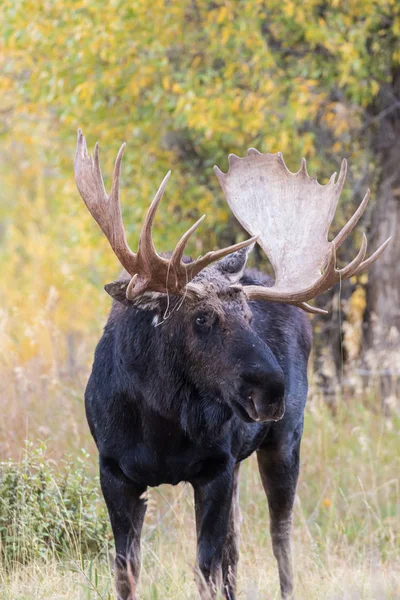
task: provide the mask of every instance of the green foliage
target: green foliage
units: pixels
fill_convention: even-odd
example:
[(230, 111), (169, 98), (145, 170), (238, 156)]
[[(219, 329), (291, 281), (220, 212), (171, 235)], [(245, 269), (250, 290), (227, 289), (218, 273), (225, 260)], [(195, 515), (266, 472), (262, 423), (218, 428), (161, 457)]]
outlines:
[(53, 461), (46, 457), (46, 448), (44, 444), (33, 446), (32, 442), (27, 444), (23, 459), (19, 463), (11, 461), (0, 463), (0, 557), (6, 564), (25, 563), (40, 558), (49, 558), (54, 555), (76, 555), (82, 552), (89, 555), (102, 552), (107, 548), (109, 536), (109, 527), (104, 505), (100, 497), (99, 481), (87, 472), (87, 462), (88, 456), (83, 449), (74, 462), (63, 461), (61, 473)]

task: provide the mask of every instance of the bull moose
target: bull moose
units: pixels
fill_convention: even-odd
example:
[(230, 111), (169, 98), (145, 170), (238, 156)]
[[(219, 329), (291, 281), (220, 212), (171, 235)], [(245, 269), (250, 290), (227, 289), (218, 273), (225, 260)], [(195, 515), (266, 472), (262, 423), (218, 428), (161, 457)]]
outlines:
[[(345, 159), (336, 182), (336, 172), (324, 186), (308, 175), (304, 158), (297, 174), (288, 171), (281, 154), (262, 154), (251, 148), (243, 159), (230, 154), (227, 174), (214, 168), (233, 213), (253, 238), (192, 260), (184, 256), (185, 246), (204, 216), (185, 233), (170, 255), (158, 255), (152, 240), (152, 224), (170, 173), (164, 178), (145, 217), (136, 254), (127, 246), (118, 197), (123, 145), (116, 159), (110, 195), (104, 189), (97, 144), (92, 158), (88, 153), (84, 136), (79, 129), (74, 174), (81, 197), (108, 240), (124, 270), (120, 278), (104, 287), (114, 300), (105, 329), (97, 348), (85, 396), (87, 419), (99, 453), (101, 487), (107, 505), (116, 547), (115, 575), (118, 600), (135, 600), (140, 567), (140, 538), (146, 507), (144, 493), (148, 486), (189, 482), (194, 489), (198, 569), (197, 583), (202, 600), (216, 598), (220, 589), (227, 600), (235, 600), (238, 556), (238, 483), (240, 463), (255, 451), (269, 507), (272, 544), (278, 566), (282, 599), (293, 598), (293, 578), (291, 554), (292, 513), (299, 470), (299, 456), (307, 389), (307, 364), (312, 339), (310, 323), (304, 312), (325, 312), (306, 303), (338, 282), (366, 270), (384, 250), (389, 240), (367, 259), (365, 234), (357, 257), (341, 270), (336, 267), (336, 251), (360, 219), (369, 199), (369, 190), (354, 215), (333, 240), (328, 242), (328, 232), (346, 176)], [(248, 252), (257, 241), (268, 257), (275, 271), (275, 281), (258, 271), (245, 269)]]

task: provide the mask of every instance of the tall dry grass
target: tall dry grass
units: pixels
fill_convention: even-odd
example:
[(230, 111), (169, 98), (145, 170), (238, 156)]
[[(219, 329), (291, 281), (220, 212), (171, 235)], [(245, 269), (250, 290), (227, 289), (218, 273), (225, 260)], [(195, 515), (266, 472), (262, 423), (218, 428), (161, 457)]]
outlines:
[[(302, 465), (295, 510), (294, 545), (297, 598), (361, 599), (400, 598), (400, 468), (399, 441), (400, 417), (393, 411), (383, 410), (374, 397), (338, 397), (334, 412), (315, 392), (308, 402), (302, 450)], [(96, 454), (86, 426), (82, 397), (95, 340), (95, 335), (79, 341), (74, 347), (72, 372), (68, 360), (68, 339), (58, 338), (58, 352), (63, 358), (59, 365), (55, 360), (50, 367), (38, 357), (29, 363), (11, 366), (2, 362), (0, 407), (3, 417), (0, 427), (1, 456), (19, 458), (26, 438), (47, 440), (48, 456), (54, 460), (55, 468), (62, 469), (62, 459), (68, 454), (77, 455), (81, 447), (89, 448), (91, 456), (86, 465), (89, 472), (96, 471)], [(196, 598), (193, 576), (195, 553), (195, 533), (191, 487), (184, 484), (174, 488), (167, 486), (149, 492), (148, 510), (143, 535), (143, 565), (140, 590), (142, 600)], [(110, 560), (105, 556), (84, 556), (72, 540), (70, 548), (61, 558), (56, 556), (36, 557), (26, 565), (17, 563), (0, 565), (0, 597), (5, 600), (52, 600), (77, 598), (81, 600), (114, 598)], [(277, 572), (270, 545), (267, 505), (253, 457), (242, 467), (241, 482), (242, 532), (239, 585), (240, 599), (279, 598)]]
[[(400, 566), (398, 540), (399, 481), (392, 469), (398, 459), (394, 454), (393, 436), (389, 435), (388, 446), (382, 443), (386, 427), (381, 421), (377, 423), (376, 434), (367, 445), (362, 436), (371, 433), (370, 421), (366, 416), (358, 426), (352, 419), (355, 415), (346, 415), (343, 437), (338, 434), (332, 418), (323, 407), (316, 406), (307, 418), (307, 431), (303, 446), (303, 467), (295, 509), (294, 545), (297, 599), (395, 599), (400, 597)], [(143, 564), (140, 591), (141, 599), (193, 600), (197, 597), (193, 580), (195, 545), (192, 492), (189, 486), (181, 485), (175, 488), (165, 486), (149, 492), (148, 511), (143, 536)], [(86, 557), (81, 555), (71, 539), (71, 552), (62, 559), (49, 557), (45, 560), (38, 558), (25, 566), (14, 564), (11, 569), (0, 568), (0, 597), (5, 600), (114, 599), (111, 571), (107, 557)], [(255, 462), (252, 458), (243, 468), (241, 483), (241, 505), (243, 514), (239, 584), (239, 597), (251, 600), (279, 598), (276, 566), (271, 552), (266, 503), (258, 478)]]

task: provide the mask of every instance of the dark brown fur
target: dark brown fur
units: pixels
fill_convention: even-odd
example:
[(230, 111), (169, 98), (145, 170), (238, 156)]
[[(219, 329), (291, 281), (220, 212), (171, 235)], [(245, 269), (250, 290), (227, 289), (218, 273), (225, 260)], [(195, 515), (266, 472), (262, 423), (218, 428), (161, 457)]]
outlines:
[(270, 285), (270, 279), (258, 272), (243, 272), (247, 252), (241, 251), (206, 269), (194, 281), (195, 293), (185, 298), (145, 294), (134, 305), (124, 301), (125, 280), (107, 287), (116, 299), (102, 338), (97, 348), (92, 373), (86, 391), (86, 406), (88, 421), (99, 451), (101, 484), (111, 520), (117, 552), (116, 573), (119, 600), (134, 599), (140, 568), (140, 537), (146, 506), (143, 496), (147, 486), (188, 481), (194, 487), (198, 544), (199, 589), (202, 599), (215, 598), (220, 586), (227, 600), (235, 600), (238, 554), (238, 475), (240, 462), (256, 450), (261, 475), (270, 510), (273, 547), (278, 564), (283, 599), (291, 597), (293, 589), (290, 550), (291, 518), (299, 466), (299, 452), (307, 390), (307, 362), (311, 341), (310, 326), (302, 311), (294, 307), (263, 302), (248, 302), (239, 284)]

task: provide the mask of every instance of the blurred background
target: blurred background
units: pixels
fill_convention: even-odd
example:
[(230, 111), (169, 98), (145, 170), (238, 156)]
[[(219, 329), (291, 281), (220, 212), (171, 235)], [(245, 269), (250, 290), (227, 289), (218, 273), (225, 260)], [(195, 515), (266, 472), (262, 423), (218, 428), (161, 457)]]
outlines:
[[(372, 190), (370, 205), (357, 230), (340, 249), (339, 264), (346, 264), (357, 254), (363, 230), (368, 236), (370, 253), (391, 234), (394, 240), (370, 272), (356, 277), (318, 299), (316, 304), (330, 310), (329, 317), (313, 317), (315, 340), (310, 367), (310, 389), (296, 525), (301, 557), (300, 597), (400, 598), (399, 560), (400, 436), (400, 6), (397, 0), (307, 0), (214, 0), (53, 1), (3, 0), (0, 45), (0, 350), (0, 458), (3, 462), (0, 501), (0, 588), (5, 598), (64, 598), (59, 583), (65, 576), (67, 592), (78, 580), (77, 598), (106, 598), (112, 588), (107, 558), (109, 531), (95, 477), (96, 457), (84, 418), (83, 394), (95, 348), (111, 303), (102, 286), (115, 278), (120, 268), (107, 242), (85, 208), (75, 186), (72, 167), (78, 126), (82, 128), (91, 149), (98, 140), (107, 188), (119, 145), (126, 141), (121, 194), (125, 226), (134, 250), (143, 216), (166, 171), (173, 171), (153, 232), (158, 251), (171, 250), (179, 236), (204, 212), (208, 216), (188, 248), (193, 257), (247, 237), (230, 213), (212, 168), (215, 163), (226, 171), (229, 152), (243, 156), (250, 146), (262, 152), (282, 152), (289, 169), (297, 171), (305, 155), (309, 173), (325, 184), (346, 156), (350, 168), (331, 234), (332, 238), (356, 209), (368, 187)], [(190, 489), (153, 491), (149, 501), (149, 532), (145, 544), (143, 598), (191, 598), (194, 593), (187, 555), (194, 552)], [(277, 597), (276, 575), (270, 550), (267, 512), (252, 461), (243, 477), (243, 513), (249, 516), (245, 526), (241, 585), (246, 598)], [(270, 270), (267, 260), (256, 250), (251, 265)]]

